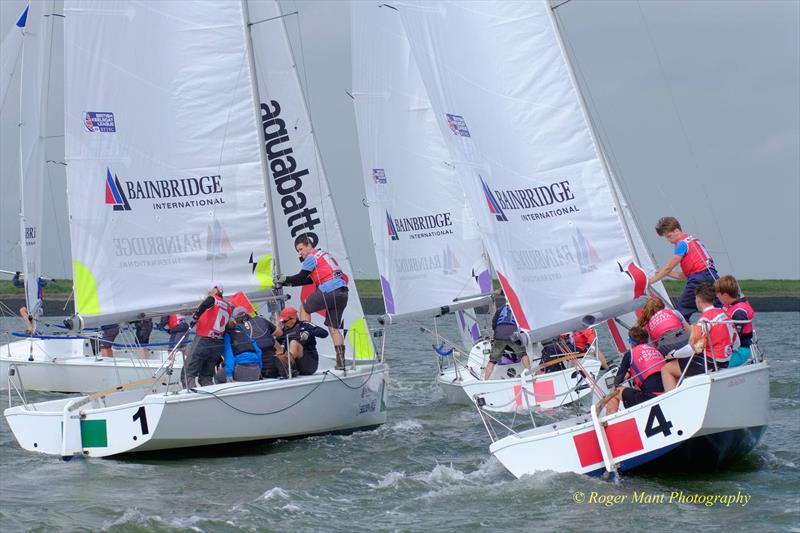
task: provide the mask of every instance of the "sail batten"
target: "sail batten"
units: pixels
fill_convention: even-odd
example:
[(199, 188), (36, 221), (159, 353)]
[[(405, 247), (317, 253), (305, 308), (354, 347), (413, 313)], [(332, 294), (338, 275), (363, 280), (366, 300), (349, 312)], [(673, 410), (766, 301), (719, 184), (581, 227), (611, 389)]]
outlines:
[(454, 162), (469, 176), (463, 183), (492, 261), (518, 323), (524, 330), (547, 331), (552, 326), (581, 322), (583, 315), (622, 306), (640, 295), (643, 271), (634, 265), (634, 251), (612, 189), (613, 183), (605, 166), (554, 27), (547, 2), (410, 2), (399, 5), (402, 21)]

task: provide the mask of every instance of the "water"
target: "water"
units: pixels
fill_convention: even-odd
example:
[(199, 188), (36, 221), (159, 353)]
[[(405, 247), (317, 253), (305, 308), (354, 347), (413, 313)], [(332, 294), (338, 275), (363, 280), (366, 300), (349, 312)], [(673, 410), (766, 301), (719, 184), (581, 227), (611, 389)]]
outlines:
[[(433, 380), (434, 360), (428, 341), (413, 324), (393, 326), (387, 337), (387, 358), (390, 366), (388, 423), (376, 430), (345, 436), (324, 436), (269, 444), (229, 445), (229, 455), (173, 451), (154, 459), (61, 460), (25, 452), (18, 447), (5, 421), (0, 422), (0, 529), (4, 531), (234, 531), (279, 530), (372, 531), (469, 530), (480, 529), (511, 531), (550, 530), (572, 531), (634, 529), (694, 530), (711, 526), (719, 530), (800, 531), (800, 376), (797, 369), (800, 356), (800, 313), (766, 313), (758, 316), (759, 332), (771, 366), (771, 424), (762, 441), (753, 453), (723, 473), (687, 475), (627, 473), (619, 485), (571, 474), (547, 473), (516, 480), (488, 453), (489, 440), (477, 414), (471, 408), (446, 405)], [(654, 503), (631, 503), (634, 492), (669, 496), (672, 491), (704, 495), (743, 494), (751, 497), (745, 506)], [(613, 506), (574, 502), (577, 492), (590, 498), (593, 492), (601, 496), (628, 500)], [(16, 320), (0, 319), (0, 332), (19, 327)], [(36, 399), (59, 397), (53, 394), (33, 394)], [(445, 329), (455, 339), (455, 330)]]

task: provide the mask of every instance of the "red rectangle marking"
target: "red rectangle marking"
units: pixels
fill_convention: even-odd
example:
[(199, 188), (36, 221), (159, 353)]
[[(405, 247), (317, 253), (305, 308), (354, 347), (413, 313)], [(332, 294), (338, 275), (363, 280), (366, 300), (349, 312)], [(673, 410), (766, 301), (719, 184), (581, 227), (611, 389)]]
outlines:
[(536, 379), (533, 383), (534, 401), (538, 403), (555, 399), (554, 380), (549, 380), (541, 382)]
[(572, 436), (581, 466), (584, 467), (595, 464), (602, 461), (602, 455), (597, 437), (593, 430), (578, 435)]
[(608, 426), (606, 428), (606, 435), (611, 451), (614, 458), (638, 451), (644, 448), (635, 418), (631, 418)]

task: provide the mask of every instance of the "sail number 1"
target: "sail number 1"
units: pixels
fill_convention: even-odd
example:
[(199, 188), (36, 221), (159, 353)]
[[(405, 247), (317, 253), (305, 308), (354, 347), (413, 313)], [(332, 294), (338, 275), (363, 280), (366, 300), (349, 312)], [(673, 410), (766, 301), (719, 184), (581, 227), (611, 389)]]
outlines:
[(645, 428), (645, 435), (649, 438), (660, 433), (666, 437), (671, 435), (672, 422), (667, 420), (664, 415), (659, 404), (656, 404), (651, 407), (647, 420)]

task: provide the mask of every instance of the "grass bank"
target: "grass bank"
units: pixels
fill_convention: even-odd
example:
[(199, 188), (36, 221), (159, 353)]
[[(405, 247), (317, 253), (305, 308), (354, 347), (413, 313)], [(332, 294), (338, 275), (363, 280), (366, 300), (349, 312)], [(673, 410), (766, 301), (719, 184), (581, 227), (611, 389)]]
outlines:
[[(752, 297), (769, 296), (779, 296), (800, 297), (800, 280), (739, 280), (745, 294)], [(46, 297), (53, 297), (59, 299), (66, 299), (72, 291), (72, 280), (53, 280), (47, 284), (44, 290)], [(379, 280), (367, 279), (355, 280), (360, 297), (381, 298), (381, 292)], [(0, 280), (0, 298), (23, 298), (23, 289), (13, 287), (11, 280)], [(683, 282), (675, 281), (667, 281), (665, 284), (669, 293), (673, 295), (679, 295), (683, 287)]]

